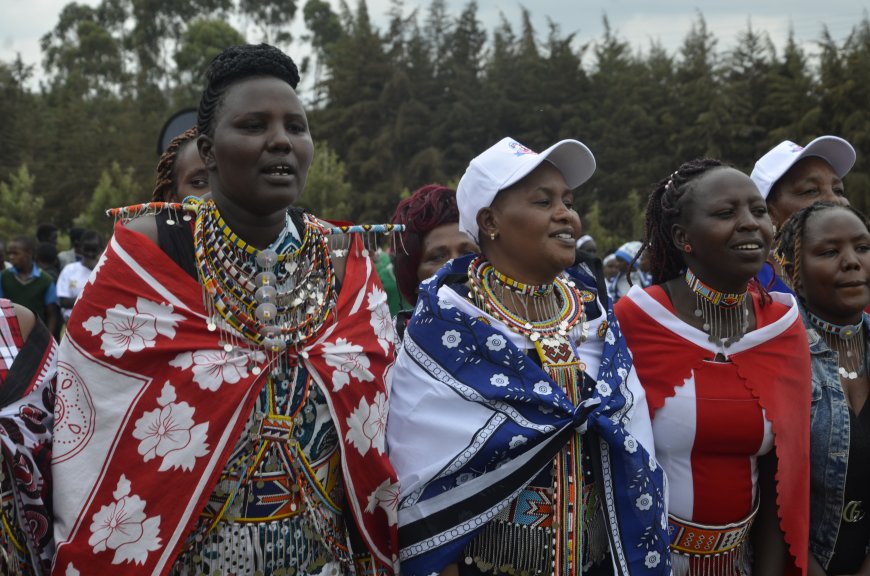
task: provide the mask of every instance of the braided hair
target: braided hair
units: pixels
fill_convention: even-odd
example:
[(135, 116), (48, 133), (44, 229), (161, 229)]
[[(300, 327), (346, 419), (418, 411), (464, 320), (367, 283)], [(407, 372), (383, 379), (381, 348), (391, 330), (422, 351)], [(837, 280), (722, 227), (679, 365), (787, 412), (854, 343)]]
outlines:
[(428, 184), (418, 189), (410, 196), (399, 203), (390, 222), (405, 225), (405, 230), (400, 236), (401, 247), (395, 254), (395, 274), (399, 290), (406, 302), (413, 303), (417, 299), (418, 271), (422, 257), (423, 239), (431, 230), (448, 223), (458, 223), (459, 217), (455, 190), (436, 184)]
[(295, 90), (300, 79), (297, 67), (291, 58), (276, 47), (266, 44), (257, 45), (238, 45), (228, 47), (215, 57), (206, 72), (207, 83), (200, 100), (197, 118), (197, 128), (200, 134), (213, 136), (214, 122), (219, 106), (228, 87), (241, 80), (257, 76), (275, 77), (285, 81)]
[(718, 160), (705, 158), (690, 161), (683, 164), (670, 176), (660, 181), (650, 195), (646, 209), (645, 226), (645, 242), (633, 260), (638, 261), (643, 251), (648, 250), (650, 255), (650, 265), (653, 284), (660, 284), (681, 275), (686, 266), (681, 253), (674, 244), (672, 238), (672, 226), (680, 221), (688, 194), (693, 188), (692, 183), (708, 171), (725, 165)]
[(870, 227), (865, 215), (850, 205), (846, 205), (825, 201), (819, 201), (794, 213), (779, 230), (774, 240), (774, 256), (780, 263), (784, 273), (788, 273), (785, 268), (790, 267), (791, 271), (784, 279), (790, 286), (797, 297), (800, 298), (799, 293), (802, 287), (800, 276), (802, 264), (802, 245), (805, 235), (806, 224), (810, 217), (818, 213), (835, 209), (839, 209), (854, 213), (869, 231)]
[(177, 157), (187, 145), (195, 144), (198, 133), (197, 128), (193, 127), (173, 139), (167, 148), (161, 156), (157, 166), (157, 179), (155, 187), (152, 193), (152, 201), (161, 201), (168, 202), (174, 200), (178, 192), (177, 169)]

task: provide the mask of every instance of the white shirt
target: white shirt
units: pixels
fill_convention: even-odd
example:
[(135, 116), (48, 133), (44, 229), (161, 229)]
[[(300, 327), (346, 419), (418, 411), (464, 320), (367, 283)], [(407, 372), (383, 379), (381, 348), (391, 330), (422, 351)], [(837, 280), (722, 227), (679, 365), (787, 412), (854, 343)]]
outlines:
[[(70, 298), (77, 299), (81, 293), (92, 271), (79, 261), (71, 263), (64, 267), (59, 276), (57, 282), (57, 294), (58, 298)], [(63, 307), (62, 312), (65, 321), (69, 319), (72, 309)]]

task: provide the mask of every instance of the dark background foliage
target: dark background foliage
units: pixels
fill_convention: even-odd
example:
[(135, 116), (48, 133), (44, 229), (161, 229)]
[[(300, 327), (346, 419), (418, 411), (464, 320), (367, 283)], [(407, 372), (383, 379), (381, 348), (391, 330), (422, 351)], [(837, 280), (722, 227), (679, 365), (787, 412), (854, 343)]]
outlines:
[[(730, 50), (721, 50), (700, 13), (676, 54), (654, 44), (642, 51), (606, 26), (604, 36), (583, 45), (552, 21), (546, 30), (534, 30), (528, 10), (521, 9), (518, 28), (504, 21), (493, 30), (484, 29), (473, 1), (458, 14), (449, 14), (442, 0), (409, 12), (396, 3), (384, 30), (373, 24), (364, 1), (334, 12), (325, 0), (219, 0), (106, 0), (94, 7), (69, 3), (42, 41), (44, 79), (33, 89), (34, 68), (19, 61), (0, 63), (0, 212), (6, 237), (41, 198), (43, 203), (36, 220), (61, 226), (97, 222), (104, 203), (127, 204), (147, 199), (153, 185), (156, 138), (165, 119), (178, 109), (197, 105), (204, 67), (226, 44), (265, 40), (284, 48), (301, 63), (304, 81), (302, 92), (321, 160), (302, 201), (323, 216), (385, 222), (402, 195), (432, 180), (455, 185), (471, 157), (507, 134), (538, 150), (562, 138), (579, 138), (594, 151), (600, 168), (576, 198), (586, 228), (606, 250), (641, 233), (642, 208), (652, 183), (673, 171), (682, 161), (699, 156), (716, 156), (748, 172), (758, 157), (783, 138), (803, 143), (820, 134), (845, 136), (858, 150), (858, 163), (845, 181), (852, 204), (867, 212), (870, 203), (870, 23), (865, 15), (844, 41), (835, 41), (826, 31), (816, 40), (821, 56), (811, 59), (793, 36), (781, 50), (774, 47), (764, 31), (747, 26)], [(289, 26), (297, 15), (305, 21), (306, 36), (292, 39)], [(241, 20), (253, 31), (247, 39), (227, 22)], [(304, 42), (304, 57), (292, 52)]]

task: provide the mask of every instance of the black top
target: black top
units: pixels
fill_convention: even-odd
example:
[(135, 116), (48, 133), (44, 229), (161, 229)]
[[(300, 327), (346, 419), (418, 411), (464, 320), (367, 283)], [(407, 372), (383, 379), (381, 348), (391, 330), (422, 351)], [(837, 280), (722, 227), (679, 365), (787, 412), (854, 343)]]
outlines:
[[(867, 548), (870, 543), (870, 410), (866, 402), (857, 416), (850, 409), (850, 432), (846, 482), (844, 493), (844, 512), (841, 518), (838, 536), (834, 553), (827, 570), (828, 574), (852, 574), (857, 572), (864, 560)], [(844, 518), (856, 517), (862, 514), (863, 518), (856, 522), (848, 522)], [(849, 502), (860, 502), (856, 505)]]

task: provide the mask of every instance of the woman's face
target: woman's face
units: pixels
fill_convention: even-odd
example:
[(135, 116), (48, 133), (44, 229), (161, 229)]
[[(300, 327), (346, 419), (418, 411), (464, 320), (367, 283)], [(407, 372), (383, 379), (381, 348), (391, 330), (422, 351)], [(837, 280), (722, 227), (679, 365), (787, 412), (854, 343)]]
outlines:
[(189, 140), (178, 151), (175, 162), (176, 201), (180, 201), (189, 196), (200, 197), (209, 191), (208, 175), (194, 140)]
[(478, 253), (479, 249), (468, 234), (460, 231), (457, 223), (447, 223), (430, 230), (422, 239), (420, 263), (417, 270), (418, 281), (422, 281), (432, 276), (448, 261), (469, 253)]
[(213, 137), (201, 136), (199, 142), (200, 152), (208, 170), (212, 196), (222, 210), (228, 204), (254, 216), (265, 216), (284, 211), (297, 200), (303, 189), (313, 156), (313, 143), (303, 107), (292, 87), (282, 80), (272, 77), (252, 77), (233, 84), (226, 91), (218, 107)]
[[(686, 265), (702, 280), (718, 290), (729, 292), (742, 291), (750, 279), (758, 273), (767, 258), (773, 235), (772, 226), (764, 200), (750, 178), (734, 168), (720, 167), (707, 172), (690, 185), (681, 223), (674, 226), (673, 237), (676, 247), (683, 252)], [(690, 252), (685, 250), (686, 243), (691, 246)]]
[(768, 206), (772, 220), (777, 224), (782, 224), (794, 213), (819, 201), (828, 201), (839, 204), (848, 205), (842, 181), (835, 173), (833, 169), (827, 161), (819, 157), (810, 156), (802, 159), (794, 164), (774, 186), (769, 197)]
[[(574, 263), (576, 255), (575, 243), (581, 232), (580, 218), (573, 208), (573, 193), (568, 187), (562, 174), (554, 165), (545, 162), (513, 186), (499, 192), (491, 206), (480, 213), (481, 235), (484, 252), (493, 265), (503, 273), (521, 282), (536, 284), (552, 282), (557, 275)], [(489, 238), (490, 231), (498, 234), (494, 241)]]
[(863, 311), (870, 303), (870, 234), (861, 220), (848, 209), (827, 209), (810, 216), (805, 224), (801, 248), (800, 293), (810, 311), (829, 322), (840, 325), (858, 322)]

